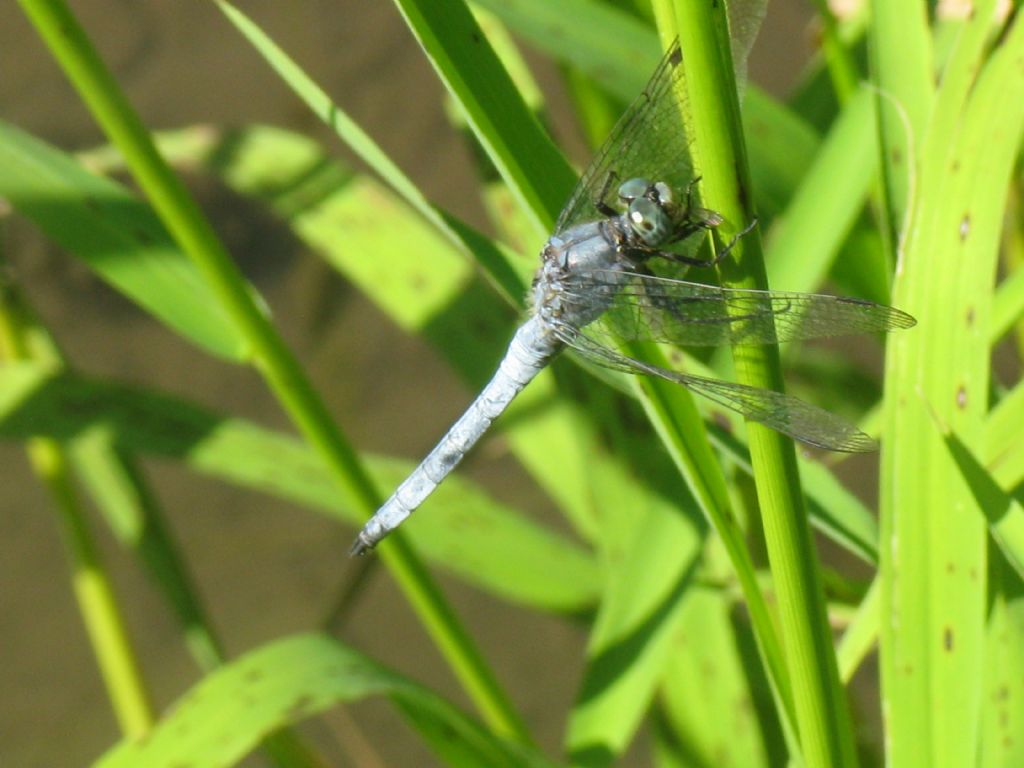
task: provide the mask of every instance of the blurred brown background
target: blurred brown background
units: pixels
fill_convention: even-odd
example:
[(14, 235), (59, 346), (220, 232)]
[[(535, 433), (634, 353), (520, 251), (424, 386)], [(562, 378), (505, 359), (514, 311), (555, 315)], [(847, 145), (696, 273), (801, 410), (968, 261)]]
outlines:
[[(322, 268), (313, 256), (250, 205), (199, 179), (195, 191), (251, 281), (255, 282), (348, 435), (361, 447), (419, 459), (472, 397), (421, 342), (401, 335), (371, 305), (339, 281), (324, 304)], [(74, 766), (87, 764), (119, 738), (73, 599), (50, 499), (34, 479), (20, 447), (0, 443), (0, 766)], [(346, 552), (353, 533), (316, 514), (186, 473), (170, 463), (150, 461), (144, 464), (228, 649), (233, 655), (292, 632), (317, 628), (352, 568)], [(372, 135), (433, 201), (484, 228), (471, 161), (442, 112), (442, 88), (393, 4), (371, 0), (283, 2), (264, 0), (239, 4)], [(199, 0), (82, 0), (71, 4), (148, 126), (166, 129), (198, 123), (233, 125), (264, 122), (304, 132), (347, 160), (349, 154), (293, 96), (210, 3)], [(205, 357), (150, 320), (18, 220), (3, 223), (4, 249), (20, 281), (74, 363), (85, 372), (148, 384), (281, 429), (290, 429), (255, 374)], [(566, 712), (573, 700), (586, 636), (575, 627), (507, 606), (441, 577), (449, 595), (544, 748), (557, 755)], [(0, 5), (0, 116), (66, 150), (89, 148), (103, 139), (14, 2)], [(93, 520), (157, 707), (163, 710), (200, 676), (154, 588)], [(341, 638), (469, 707), (382, 569), (371, 580)], [(336, 737), (314, 724), (308, 732), (337, 765), (429, 765), (433, 759), (383, 701), (327, 715)], [(792, 84), (812, 45), (801, 0), (775, 0), (750, 64), (750, 79), (779, 93)], [(545, 501), (497, 444), (466, 470), (504, 500), (544, 508)], [(554, 69), (528, 51), (566, 132)]]

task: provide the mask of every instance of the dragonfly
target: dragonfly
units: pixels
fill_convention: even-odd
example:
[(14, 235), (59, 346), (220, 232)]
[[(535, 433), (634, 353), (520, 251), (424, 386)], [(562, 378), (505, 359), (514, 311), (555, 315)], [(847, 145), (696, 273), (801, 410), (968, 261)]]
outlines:
[(557, 220), (555, 231), (544, 246), (530, 292), (528, 316), (515, 333), (495, 375), (430, 453), (365, 525), (350, 548), (353, 555), (367, 553), (414, 512), (460, 462), (520, 391), (567, 347), (589, 361), (611, 369), (667, 379), (759, 423), (811, 445), (836, 452), (874, 451), (878, 444), (858, 428), (830, 412), (783, 393), (666, 369), (625, 354), (619, 345), (634, 339), (684, 346), (759, 345), (911, 328), (916, 320), (898, 309), (860, 299), (829, 295), (723, 288), (682, 279), (690, 268), (713, 266), (727, 256), (737, 241), (757, 224), (755, 219), (710, 260), (697, 257), (702, 238), (724, 220), (718, 213), (694, 204), (696, 177), (683, 122), (686, 106), (681, 86), (682, 54), (677, 40), (669, 49), (640, 96), (627, 109), (589, 165)]

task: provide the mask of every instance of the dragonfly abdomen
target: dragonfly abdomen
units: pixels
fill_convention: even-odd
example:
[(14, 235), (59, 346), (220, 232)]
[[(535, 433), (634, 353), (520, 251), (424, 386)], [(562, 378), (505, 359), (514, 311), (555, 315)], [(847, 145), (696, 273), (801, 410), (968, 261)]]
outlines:
[(351, 554), (362, 554), (369, 550), (415, 511), (458, 464), (511, 402), (560, 349), (561, 344), (541, 320), (534, 315), (518, 329), (495, 375), (469, 407), (421, 463), (365, 525), (352, 547)]

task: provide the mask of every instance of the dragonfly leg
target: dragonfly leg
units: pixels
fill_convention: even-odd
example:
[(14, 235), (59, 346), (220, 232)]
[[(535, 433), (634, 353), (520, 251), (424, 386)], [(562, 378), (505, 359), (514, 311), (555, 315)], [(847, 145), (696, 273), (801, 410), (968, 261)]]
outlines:
[(718, 226), (723, 220), (720, 214), (714, 211), (694, 205), (694, 189), (702, 177), (697, 176), (688, 183), (685, 193), (685, 200), (682, 211), (681, 222), (672, 235), (671, 241), (675, 242), (684, 239), (697, 232)]
[(688, 213), (689, 211), (697, 209), (693, 205), (693, 189), (702, 178), (702, 176), (697, 176), (688, 183), (685, 194), (685, 206), (684, 211)]
[[(751, 231), (758, 223), (756, 216), (746, 227), (734, 236), (724, 248), (711, 259), (701, 259), (659, 250), (657, 255), (670, 261), (698, 267), (713, 267), (719, 264), (731, 251), (737, 242)], [(686, 238), (700, 230), (712, 228), (722, 221), (720, 214), (704, 209), (695, 209), (699, 211), (711, 214), (717, 221), (711, 218), (704, 220), (699, 219), (686, 221), (677, 231), (677, 236), (673, 238), (675, 242)]]
[(714, 265), (718, 263), (725, 258), (739, 240), (751, 232), (755, 228), (758, 223), (756, 215), (747, 226), (735, 235), (723, 249), (713, 260)]
[(594, 201), (595, 208), (604, 216), (612, 217), (618, 215), (617, 211), (605, 201), (609, 191), (613, 184), (618, 180), (619, 176), (618, 172), (612, 169), (606, 175), (599, 193)]

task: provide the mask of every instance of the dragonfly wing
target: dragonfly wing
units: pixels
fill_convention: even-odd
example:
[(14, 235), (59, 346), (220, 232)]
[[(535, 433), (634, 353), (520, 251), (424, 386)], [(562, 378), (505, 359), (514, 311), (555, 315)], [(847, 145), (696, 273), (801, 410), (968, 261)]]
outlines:
[(694, 178), (693, 163), (690, 151), (690, 138), (685, 130), (683, 117), (687, 112), (682, 88), (676, 87), (683, 73), (682, 54), (677, 40), (663, 58), (645, 89), (627, 109), (588, 166), (560, 215), (554, 231), (562, 232), (579, 223), (605, 217), (600, 207), (618, 207), (617, 193), (619, 185), (633, 177), (665, 182), (682, 196)]
[(912, 317), (895, 308), (863, 300), (820, 294), (731, 289), (645, 274), (594, 270), (577, 276), (566, 285), (562, 301), (585, 316), (585, 310), (601, 302), (605, 308), (599, 321), (594, 324), (594, 333), (622, 339), (646, 339), (685, 346), (754, 345), (879, 332), (911, 327), (916, 323)]
[(590, 337), (588, 327), (587, 331), (559, 333), (564, 342), (586, 357), (604, 366), (636, 374), (654, 375), (676, 383), (750, 419), (805, 443), (828, 450), (842, 452), (866, 452), (876, 450), (878, 446), (875, 440), (845, 420), (825, 410), (783, 393), (669, 370), (618, 353)]
[(691, 390), (750, 419), (805, 443), (831, 451), (854, 453), (875, 451), (879, 446), (874, 439), (844, 419), (830, 412), (794, 397), (782, 393), (719, 380), (666, 371), (671, 377)]

